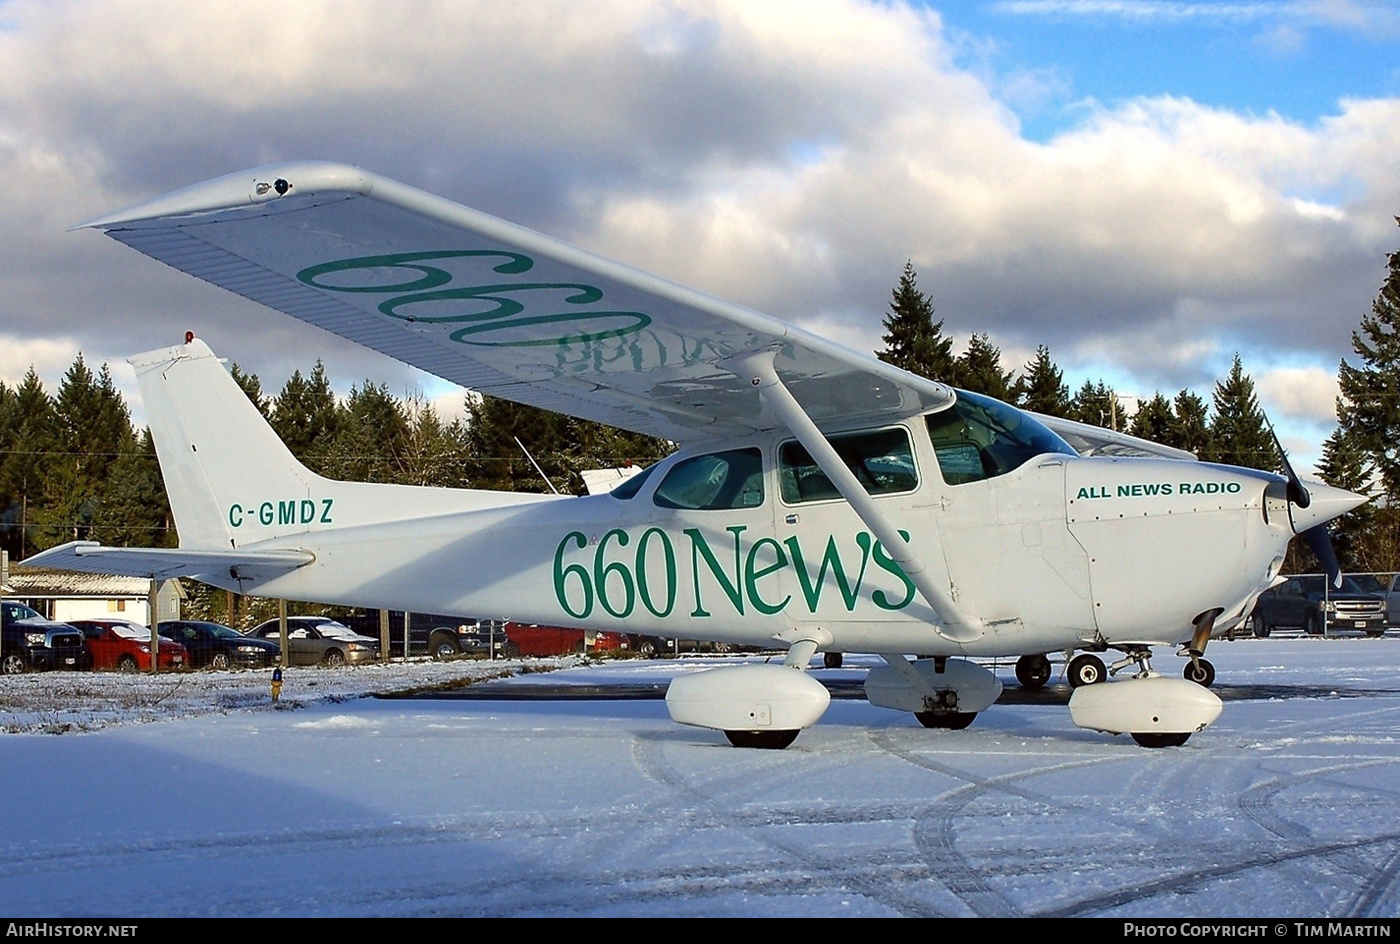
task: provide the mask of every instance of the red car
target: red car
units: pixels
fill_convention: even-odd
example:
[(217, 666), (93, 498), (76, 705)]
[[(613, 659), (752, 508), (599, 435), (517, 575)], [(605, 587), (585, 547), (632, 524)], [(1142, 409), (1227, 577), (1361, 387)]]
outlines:
[[(148, 671), (150, 667), (150, 631), (147, 627), (124, 620), (73, 620), (68, 623), (80, 630), (92, 655), (93, 669), (127, 672)], [(161, 635), (159, 645), (159, 667), (163, 670), (187, 668), (188, 655), (184, 645)]]
[[(505, 632), (510, 642), (520, 655), (533, 656), (552, 656), (585, 652), (585, 631), (577, 628), (507, 622), (505, 626)], [(629, 640), (625, 635), (612, 632), (588, 632), (587, 651), (612, 650), (625, 650), (629, 648)]]

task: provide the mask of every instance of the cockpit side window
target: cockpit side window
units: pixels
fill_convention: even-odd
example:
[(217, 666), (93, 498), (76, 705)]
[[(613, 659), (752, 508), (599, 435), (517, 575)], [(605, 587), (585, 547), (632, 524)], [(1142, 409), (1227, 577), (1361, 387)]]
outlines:
[(683, 460), (672, 466), (654, 493), (653, 502), (662, 507), (692, 510), (716, 510), (760, 507), (764, 500), (763, 468), (760, 451), (754, 447), (702, 455)]
[(951, 407), (926, 416), (929, 434), (944, 480), (950, 485), (958, 485), (1000, 476), (1016, 469), (1034, 457), (1048, 453), (1076, 455), (1075, 451), (1056, 434), (1027, 414), (991, 398), (957, 390), (957, 400)]
[[(829, 437), (830, 444), (871, 496), (912, 491), (918, 486), (918, 478), (907, 431), (902, 426), (876, 431)], [(779, 452), (779, 476), (781, 497), (785, 503), (792, 504), (841, 498), (839, 492), (799, 442), (789, 441), (781, 446)]]

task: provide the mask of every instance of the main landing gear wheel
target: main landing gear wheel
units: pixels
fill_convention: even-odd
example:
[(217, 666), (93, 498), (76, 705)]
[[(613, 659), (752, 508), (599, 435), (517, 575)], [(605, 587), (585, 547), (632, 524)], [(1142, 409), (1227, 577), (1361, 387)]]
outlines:
[(775, 750), (784, 749), (794, 742), (800, 731), (795, 730), (761, 731), (750, 731), (728, 730), (724, 732), (727, 738), (733, 746), (743, 748), (770, 749)]
[(915, 716), (924, 727), (934, 729), (961, 730), (967, 728), (976, 717), (977, 712), (915, 712)]
[(1216, 674), (1212, 663), (1204, 659), (1198, 659), (1194, 661), (1188, 661), (1183, 672), (1183, 677), (1187, 680), (1208, 688), (1213, 684)]
[(823, 654), (823, 664), (826, 669), (837, 669), (842, 667), (843, 663), (843, 653), (837, 652), (827, 652)]
[(1142, 747), (1149, 748), (1174, 747), (1184, 745), (1190, 737), (1190, 733), (1131, 733), (1132, 738)]
[(1015, 667), (1015, 676), (1022, 687), (1031, 690), (1037, 690), (1043, 687), (1049, 680), (1051, 676), (1051, 664), (1044, 654), (1024, 655), (1019, 658)]
[(1093, 654), (1082, 654), (1072, 659), (1067, 666), (1066, 673), (1070, 686), (1076, 688), (1082, 686), (1103, 682), (1107, 675), (1106, 667), (1103, 661)]

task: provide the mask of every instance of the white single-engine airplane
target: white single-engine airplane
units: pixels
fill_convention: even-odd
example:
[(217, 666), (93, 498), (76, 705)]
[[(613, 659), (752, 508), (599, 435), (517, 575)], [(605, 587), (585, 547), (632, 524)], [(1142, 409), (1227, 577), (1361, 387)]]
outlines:
[[(187, 576), (247, 594), (357, 606), (496, 616), (588, 628), (787, 647), (785, 662), (713, 669), (677, 678), (666, 697), (674, 721), (723, 731), (736, 746), (784, 747), (826, 711), (828, 691), (805, 671), (815, 653), (868, 652), (884, 657), (865, 682), (871, 704), (914, 713), (926, 727), (962, 728), (1000, 696), (1001, 682), (969, 657), (1015, 656), (1022, 685), (1041, 686), (1050, 678), (1049, 652), (1067, 655), (1074, 723), (1157, 746), (1180, 744), (1220, 714), (1204, 652), (1211, 635), (1236, 627), (1280, 571), (1289, 539), (1303, 532), (1325, 546), (1325, 523), (1365, 500), (1347, 491), (1266, 472), (1183, 460), (1184, 453), (1077, 424), (1038, 418), (1003, 403), (924, 379), (776, 320), (350, 166), (309, 162), (272, 166), (211, 180), (85, 224), (172, 266), (474, 390), (677, 441), (680, 450), (602, 496), (567, 497), (330, 481), (309, 471), (291, 455), (207, 346), (197, 340), (133, 357), (179, 535), (180, 548), (157, 550), (70, 543), (31, 558), (32, 565), (150, 577)], [(1151, 646), (1182, 646), (1186, 678), (1166, 678), (1150, 670)], [(1091, 653), (1112, 649), (1124, 654), (1112, 667)], [(1093, 685), (1128, 667), (1132, 678)]]

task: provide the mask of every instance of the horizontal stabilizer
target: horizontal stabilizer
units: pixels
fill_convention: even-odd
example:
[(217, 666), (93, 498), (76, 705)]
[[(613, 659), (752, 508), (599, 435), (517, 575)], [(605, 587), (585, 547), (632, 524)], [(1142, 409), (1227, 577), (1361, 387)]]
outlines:
[(315, 561), (315, 555), (308, 551), (291, 549), (258, 551), (254, 550), (204, 551), (184, 549), (108, 547), (92, 541), (74, 541), (45, 551), (24, 561), (22, 566), (101, 574), (162, 579), (210, 574), (226, 574), (235, 578), (251, 577), (255, 571), (260, 578), (290, 571)]

